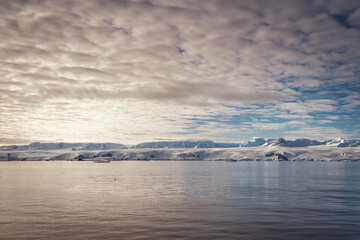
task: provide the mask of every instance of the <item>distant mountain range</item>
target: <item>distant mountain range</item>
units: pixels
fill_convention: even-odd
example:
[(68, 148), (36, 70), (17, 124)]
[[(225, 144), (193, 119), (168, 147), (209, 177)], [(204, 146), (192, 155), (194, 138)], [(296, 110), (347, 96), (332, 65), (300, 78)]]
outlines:
[(162, 141), (158, 142), (149, 142), (141, 143), (131, 147), (132, 148), (183, 148), (228, 148), (239, 147), (239, 144), (233, 143), (218, 143), (211, 141)]
[(360, 146), (360, 139), (347, 139), (341, 138), (333, 140), (320, 141), (307, 139), (286, 140), (284, 138), (280, 138), (276, 140), (265, 144), (265, 146), (274, 146), (295, 147), (305, 147), (310, 146), (329, 145), (333, 145), (337, 147), (356, 147)]
[(0, 151), (12, 151), (35, 150), (54, 150), (67, 149), (75, 151), (88, 150), (102, 150), (125, 149), (142, 149), (149, 148), (153, 149), (172, 148), (225, 148), (248, 147), (270, 146), (297, 147), (303, 147), (325, 145), (332, 145), (338, 147), (360, 147), (360, 139), (346, 139), (342, 138), (331, 140), (321, 141), (306, 139), (286, 140), (283, 138), (273, 139), (255, 138), (250, 141), (244, 141), (240, 143), (219, 143), (211, 141), (168, 141), (146, 142), (135, 145), (129, 146), (121, 144), (111, 143), (62, 143), (64, 142), (56, 143), (45, 143), (35, 142), (28, 145), (18, 145), (4, 146), (0, 147)]
[(287, 140), (284, 139), (284, 138), (280, 138), (276, 140), (265, 144), (265, 145), (270, 146), (276, 146), (295, 147), (304, 147), (311, 146), (324, 145), (327, 143), (315, 140), (305, 139)]
[(28, 145), (18, 145), (4, 146), (0, 147), (0, 150), (15, 150), (19, 151), (26, 150), (58, 150), (62, 149), (79, 150), (103, 150), (120, 149), (124, 149), (128, 148), (128, 147), (122, 144), (110, 143), (62, 143), (64, 142), (56, 143), (45, 143), (35, 142)]

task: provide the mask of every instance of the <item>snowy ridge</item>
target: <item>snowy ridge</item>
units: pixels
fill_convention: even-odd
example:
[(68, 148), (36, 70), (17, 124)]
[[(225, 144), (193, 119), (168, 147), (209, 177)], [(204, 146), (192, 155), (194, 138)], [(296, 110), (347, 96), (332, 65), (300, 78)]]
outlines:
[(240, 147), (244, 148), (261, 147), (272, 147), (279, 146), (293, 148), (326, 145), (324, 146), (347, 147), (360, 147), (360, 139), (346, 139), (342, 138), (331, 140), (321, 141), (299, 138), (301, 139), (287, 140), (281, 137), (276, 139), (255, 138), (249, 141), (244, 141), (241, 143), (219, 143), (212, 141), (168, 141), (146, 142), (131, 146), (127, 146), (122, 144), (112, 143), (62, 143), (64, 142), (56, 143), (45, 143), (35, 142), (28, 145), (21, 145), (1, 146), (0, 151), (18, 151), (41, 150), (70, 150), (74, 151), (87, 150), (98, 150), (133, 149), (162, 149), (166, 148), (170, 149), (187, 148), (203, 148), (207, 149), (216, 148), (236, 148)]
[(0, 152), (1, 150), (6, 151), (13, 151), (34, 150), (57, 150), (61, 149), (80, 150), (101, 150), (118, 149), (122, 149), (127, 148), (126, 146), (122, 144), (110, 143), (62, 143), (64, 142), (56, 143), (45, 143), (35, 142), (28, 145), (20, 145), (4, 146), (0, 147)]
[(338, 138), (340, 139), (332, 140), (325, 141), (325, 144), (330, 145), (336, 145), (338, 147), (356, 147), (360, 146), (360, 139), (355, 139), (349, 140), (342, 138)]
[(60, 150), (38, 150), (16, 151), (0, 151), (0, 161), (24, 161), (47, 160), (89, 161), (106, 158), (112, 161), (131, 160), (174, 160), (181, 161), (202, 160), (219, 161), (217, 160), (228, 161), (360, 161), (360, 147), (349, 147), (345, 148), (332, 145), (317, 145), (319, 146), (297, 147), (271, 146), (228, 148), (176, 148), (168, 149), (164, 148), (160, 149), (137, 149), (133, 148), (129, 149), (103, 150), (81, 150), (77, 151), (64, 149)]
[(27, 145), (15, 146), (6, 146), (0, 147), (0, 161), (15, 161), (54, 160), (87, 161), (93, 161), (100, 158), (112, 159), (112, 161), (131, 160), (177, 160), (181, 161), (198, 160), (248, 161), (360, 161), (360, 139), (349, 140), (341, 138), (322, 142), (314, 140), (305, 139), (287, 140), (283, 138), (275, 139), (254, 138), (252, 141), (245, 141), (239, 144), (233, 143), (218, 143), (211, 141), (174, 141), (152, 142), (143, 143), (132, 146), (126, 146), (122, 144), (108, 143), (43, 143), (37, 142)]
[(277, 139), (273, 139), (257, 138), (253, 138), (253, 140), (247, 141), (246, 141), (239, 146), (244, 147), (255, 147), (264, 145), (274, 141), (275, 140)]
[(138, 144), (132, 147), (133, 148), (141, 149), (142, 148), (227, 148), (238, 147), (241, 145), (234, 143), (216, 143), (212, 141), (160, 141), (158, 142), (147, 142)]
[(285, 138), (280, 138), (267, 144), (265, 145), (270, 146), (277, 146), (296, 147), (303, 147), (312, 146), (325, 145), (325, 142), (320, 142), (316, 140), (305, 139), (287, 140), (283, 139)]

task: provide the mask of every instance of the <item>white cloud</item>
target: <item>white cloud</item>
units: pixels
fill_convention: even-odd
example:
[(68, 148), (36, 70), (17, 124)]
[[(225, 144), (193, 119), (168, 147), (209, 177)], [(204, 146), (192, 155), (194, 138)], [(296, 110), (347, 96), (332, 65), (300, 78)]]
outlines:
[[(356, 111), (359, 104), (357, 98), (349, 97), (356, 93), (357, 76), (360, 69), (358, 59), (360, 55), (359, 34), (356, 23), (359, 2), (350, 1), (340, 4), (335, 1), (319, 1), (307, 3), (300, 1), (167, 1), (163, 0), (149, 1), (18, 1), (0, 1), (0, 93), (0, 136), (4, 139), (50, 139), (55, 135), (75, 141), (108, 139), (112, 141), (127, 142), (149, 140), (153, 138), (181, 138), (185, 136), (220, 139), (233, 138), (237, 135), (250, 134), (257, 129), (273, 129), (284, 130), (299, 124), (299, 119), (312, 119), (311, 114), (319, 112), (331, 113), (340, 110), (345, 114)], [(303, 91), (333, 88), (340, 88), (346, 83), (347, 96), (339, 101), (336, 96), (318, 98), (316, 94), (304, 97)], [(228, 121), (237, 116), (255, 119), (253, 124), (247, 124), (231, 125)], [(334, 14), (345, 14), (351, 11), (347, 18), (352, 29), (347, 28), (334, 18)], [(188, 115), (197, 115), (197, 119), (212, 120), (200, 125)], [(290, 120), (283, 124), (272, 122), (272, 118)], [(264, 119), (270, 121), (267, 125), (255, 120)], [(189, 125), (193, 126), (199, 133), (191, 133)]]
[(280, 103), (279, 102), (278, 107), (283, 110), (290, 111), (291, 113), (295, 113), (304, 114), (315, 112), (332, 112), (336, 110), (337, 108), (338, 102), (334, 100), (328, 99), (319, 99), (317, 100), (309, 100), (302, 102), (303, 101), (291, 102), (286, 102)]

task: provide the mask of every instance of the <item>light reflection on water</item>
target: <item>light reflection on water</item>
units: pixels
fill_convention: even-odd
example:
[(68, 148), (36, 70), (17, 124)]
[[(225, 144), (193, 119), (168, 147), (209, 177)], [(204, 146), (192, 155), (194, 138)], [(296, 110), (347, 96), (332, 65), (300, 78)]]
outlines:
[(62, 162), (0, 162), (0, 239), (189, 239), (360, 239), (360, 164), (348, 162), (202, 162), (150, 161), (129, 162), (125, 161), (106, 164), (95, 164), (91, 162)]

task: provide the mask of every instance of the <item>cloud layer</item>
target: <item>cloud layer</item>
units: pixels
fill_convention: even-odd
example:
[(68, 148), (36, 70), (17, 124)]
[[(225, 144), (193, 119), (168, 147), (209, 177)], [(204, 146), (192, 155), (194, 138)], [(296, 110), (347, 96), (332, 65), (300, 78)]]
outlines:
[(94, 141), (113, 141), (127, 143), (158, 139), (209, 138), (216, 140), (238, 140), (258, 136), (272, 137), (300, 135), (306, 137), (326, 138), (339, 136), (360, 137), (359, 125), (360, 81), (360, 1), (281, 1), (277, 0), (249, 1), (242, 0), (172, 1), (113, 0), (83, 1), (0, 1), (0, 93), (0, 143), (25, 142), (37, 140)]

